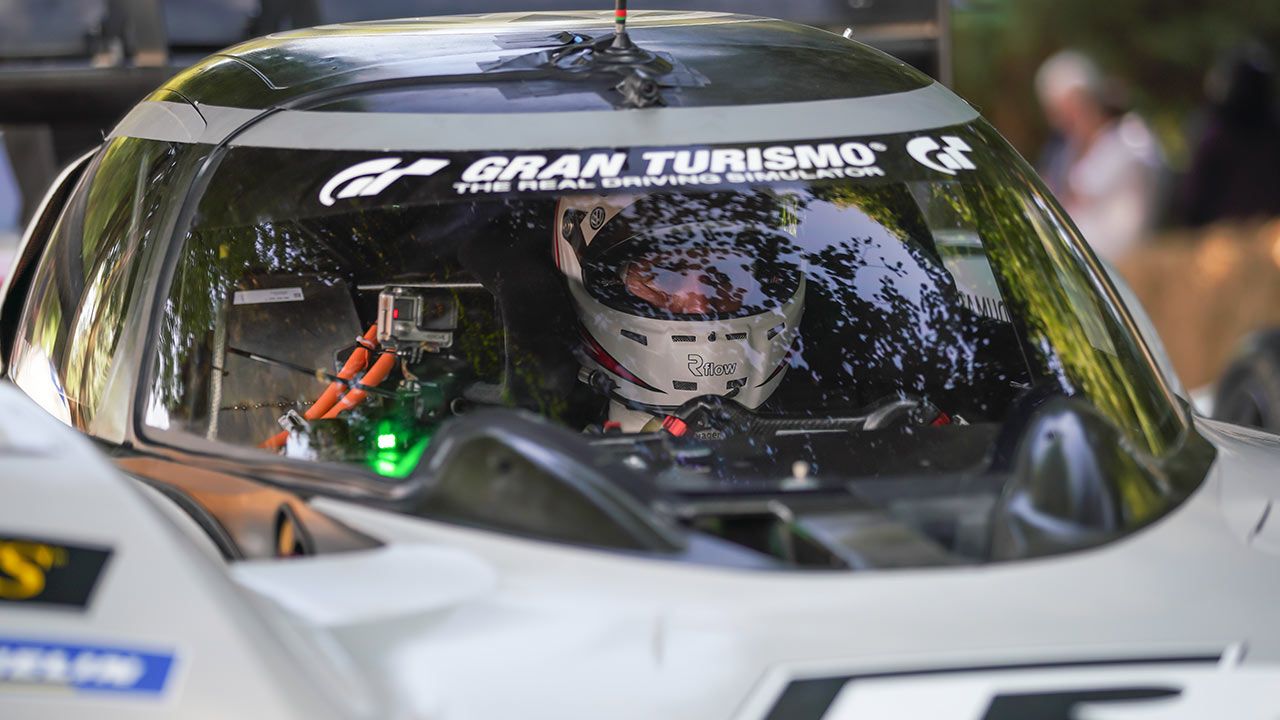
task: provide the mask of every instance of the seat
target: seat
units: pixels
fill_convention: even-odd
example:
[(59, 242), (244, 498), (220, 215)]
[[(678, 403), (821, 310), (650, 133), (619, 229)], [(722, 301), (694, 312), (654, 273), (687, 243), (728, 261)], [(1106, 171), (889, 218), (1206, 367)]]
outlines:
[(337, 372), (336, 358), (340, 351), (351, 346), (362, 331), (349, 284), (312, 275), (266, 275), (249, 277), (238, 286), (226, 303), (220, 327), (215, 334), (215, 355), (222, 372), (216, 373), (211, 395), (209, 439), (245, 445), (257, 445), (280, 430), (278, 419), (290, 410), (304, 412), (328, 384), (311, 374), (235, 354), (232, 349), (256, 354), (304, 368)]
[(1162, 485), (1146, 464), (1139, 462), (1117, 428), (1088, 403), (1076, 398), (1056, 397), (1041, 404), (1027, 420), (1013, 455), (1009, 478), (993, 511), (990, 555), (993, 561), (1043, 556), (1100, 544), (1133, 529), (1144, 521), (1143, 508), (1134, 506), (1135, 501), (1158, 505), (1163, 499)]

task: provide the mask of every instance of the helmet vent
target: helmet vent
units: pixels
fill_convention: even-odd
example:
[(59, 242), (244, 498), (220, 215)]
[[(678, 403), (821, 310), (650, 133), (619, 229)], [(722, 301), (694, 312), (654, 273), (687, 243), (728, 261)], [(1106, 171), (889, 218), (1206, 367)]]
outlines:
[(689, 343), (696, 342), (697, 338), (693, 335), (672, 335), (671, 339), (674, 342), (680, 343), (683, 342)]
[(674, 389), (685, 391), (696, 391), (698, 388), (696, 382), (674, 380), (673, 385)]
[(747, 384), (747, 378), (739, 378), (737, 379), (731, 379), (726, 382), (726, 389), (731, 390), (743, 387)]
[(648, 346), (647, 336), (627, 329), (621, 329), (621, 335), (624, 337), (643, 345)]
[(778, 324), (769, 330), (767, 334), (767, 339), (771, 340), (779, 334), (785, 330), (785, 324)]
[(743, 340), (747, 339), (747, 332), (738, 332), (736, 333), (729, 333), (725, 335), (726, 340)]

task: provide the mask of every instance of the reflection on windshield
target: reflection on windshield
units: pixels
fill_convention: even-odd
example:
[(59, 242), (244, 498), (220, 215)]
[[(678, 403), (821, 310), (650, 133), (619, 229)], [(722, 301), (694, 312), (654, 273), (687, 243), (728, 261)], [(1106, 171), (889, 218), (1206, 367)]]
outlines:
[[(974, 140), (977, 172), (953, 178), (911, 176), (657, 190), (624, 194), (416, 197), (407, 201), (255, 213), (245, 202), (264, 181), (263, 167), (307, 168), (301, 157), (287, 164), (251, 148), (232, 151), (217, 173), (182, 252), (159, 331), (148, 423), (155, 428), (295, 458), (352, 463), (393, 479), (409, 474), (441, 425), (478, 407), (521, 407), (608, 442), (640, 442), (655, 434), (705, 443), (709, 454), (683, 465), (669, 483), (714, 490), (776, 482), (794, 463), (842, 477), (934, 472), (981, 462), (994, 432), (1029, 394), (1046, 391), (1085, 395), (1142, 449), (1162, 453), (1178, 430), (1177, 412), (1108, 305), (1100, 299), (1057, 217), (1007, 160), (985, 161), (986, 146)], [(937, 433), (973, 437), (970, 443), (937, 442)]]
[[(1006, 168), (1004, 181), (982, 186), (978, 201), (987, 216), (1003, 220), (1018, 219), (1023, 227), (1022, 239), (1034, 237), (1038, 242), (988, 242), (988, 251), (1009, 280), (1008, 287), (1028, 309), (1041, 342), (1052, 348), (1062, 365), (1054, 370), (1064, 387), (1077, 388), (1132, 435), (1135, 442), (1155, 456), (1164, 453), (1178, 435), (1177, 415), (1168, 411), (1168, 398), (1158, 383), (1132, 376), (1133, 367), (1145, 365), (1132, 339), (1111, 319), (1100, 297), (1080, 269), (1079, 250), (1061, 240), (1071, 234), (1061, 214), (1044, 195), (1015, 192), (1010, 188), (1032, 186), (1029, 178), (1014, 167)], [(1043, 282), (1012, 282), (1013, 278), (1042, 277)]]

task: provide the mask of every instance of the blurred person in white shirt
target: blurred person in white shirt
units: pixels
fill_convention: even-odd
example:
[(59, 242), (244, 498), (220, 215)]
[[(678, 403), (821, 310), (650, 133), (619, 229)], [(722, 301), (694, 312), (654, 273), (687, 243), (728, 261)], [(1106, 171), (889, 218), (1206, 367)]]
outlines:
[(1047, 118), (1059, 138), (1042, 160), (1040, 173), (1098, 255), (1114, 263), (1144, 242), (1154, 223), (1164, 164), (1161, 152), (1147, 125), (1136, 114), (1119, 112), (1109, 97), (1107, 83), (1094, 63), (1079, 52), (1067, 50), (1050, 57), (1036, 73), (1036, 91)]

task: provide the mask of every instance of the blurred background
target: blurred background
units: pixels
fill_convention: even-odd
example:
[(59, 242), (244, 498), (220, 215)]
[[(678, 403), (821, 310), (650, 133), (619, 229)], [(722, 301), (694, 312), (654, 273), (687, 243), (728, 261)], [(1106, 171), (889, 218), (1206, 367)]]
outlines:
[(975, 105), (1038, 170), (1098, 252), (1115, 263), (1147, 307), (1187, 387), (1202, 387), (1218, 378), (1243, 338), (1252, 331), (1280, 325), (1280, 107), (1277, 102), (1276, 55), (1280, 48), (1280, 3), (1269, 0), (1118, 0), (1084, 3), (1049, 0), (960, 0), (951, 5), (954, 89)]
[[(1038, 170), (1099, 254), (1115, 264), (1149, 311), (1186, 386), (1205, 387), (1220, 375), (1241, 339), (1253, 330), (1280, 325), (1280, 105), (1277, 101), (1276, 55), (1280, 53), (1280, 2), (1273, 0), (1115, 0), (1088, 3), (1038, 0), (632, 0), (632, 8), (712, 9), (774, 16), (844, 32), (898, 56), (954, 88), (982, 112)], [(0, 0), (0, 277), (8, 266), (23, 226), (60, 166), (92, 147), (127, 109), (168, 76), (216, 49), (260, 34), (323, 23), (460, 12), (612, 8), (606, 0)]]

